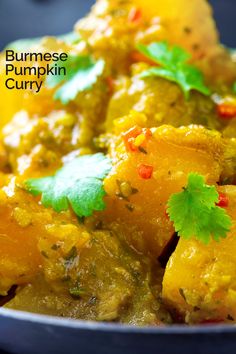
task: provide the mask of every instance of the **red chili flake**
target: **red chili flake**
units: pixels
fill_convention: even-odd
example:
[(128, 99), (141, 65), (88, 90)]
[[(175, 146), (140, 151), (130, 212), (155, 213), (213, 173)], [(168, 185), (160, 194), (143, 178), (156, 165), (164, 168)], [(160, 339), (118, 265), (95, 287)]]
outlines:
[(140, 127), (136, 126), (135, 126), (131, 128), (131, 129), (124, 133), (122, 135), (127, 151), (133, 151), (131, 152), (138, 151), (138, 146), (137, 148), (134, 144), (135, 138), (141, 134), (142, 133), (142, 129)]
[(219, 193), (219, 200), (217, 204), (216, 205), (223, 208), (228, 206), (229, 202), (229, 200), (226, 194), (222, 193)]
[(142, 164), (138, 166), (138, 172), (139, 176), (143, 179), (147, 179), (146, 180), (151, 178), (152, 176), (153, 170), (153, 166)]
[(224, 119), (229, 119), (236, 118), (236, 104), (230, 103), (221, 103), (217, 105), (217, 112), (220, 117)]
[(112, 95), (114, 91), (114, 79), (111, 77), (107, 77), (106, 80), (108, 87), (109, 94)]
[(130, 11), (128, 17), (128, 22), (132, 23), (136, 23), (140, 21), (142, 17), (142, 12), (139, 8), (133, 7)]

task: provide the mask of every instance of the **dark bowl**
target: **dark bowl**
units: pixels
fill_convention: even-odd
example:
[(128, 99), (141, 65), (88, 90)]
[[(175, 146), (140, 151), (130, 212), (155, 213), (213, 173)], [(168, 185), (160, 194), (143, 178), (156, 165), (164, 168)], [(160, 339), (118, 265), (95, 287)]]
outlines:
[(190, 327), (179, 325), (167, 327), (149, 327), (143, 328), (114, 324), (107, 324), (58, 318), (47, 316), (38, 315), (12, 310), (0, 309), (0, 347), (5, 350), (11, 353), (28, 354), (75, 354), (79, 353), (84, 354), (151, 354), (155, 353), (166, 354), (234, 354), (236, 351), (236, 326), (220, 325), (214, 325), (194, 326)]

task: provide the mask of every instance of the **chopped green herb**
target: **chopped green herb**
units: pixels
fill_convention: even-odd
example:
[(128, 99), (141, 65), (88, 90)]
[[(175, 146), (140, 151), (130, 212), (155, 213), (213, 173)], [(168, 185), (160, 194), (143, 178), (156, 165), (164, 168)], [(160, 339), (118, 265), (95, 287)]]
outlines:
[(184, 93), (186, 99), (189, 98), (189, 94), (192, 89), (196, 90), (200, 92), (205, 95), (210, 95), (210, 90), (204, 85), (203, 75), (199, 69), (194, 66), (187, 63), (191, 57), (185, 50), (180, 47), (176, 46), (171, 47), (165, 42), (155, 42), (147, 46), (140, 44), (136, 48), (144, 55), (153, 61), (158, 64), (158, 67), (152, 67), (141, 74), (142, 77), (147, 77), (156, 76), (161, 77), (174, 82), (180, 86)]
[(220, 198), (215, 186), (210, 186), (204, 183), (204, 176), (192, 173), (188, 177), (188, 183), (186, 188), (182, 192), (174, 194), (169, 198), (167, 212), (169, 215), (170, 219), (174, 224), (175, 229), (179, 236), (188, 239), (194, 237), (205, 244), (209, 243), (211, 236), (215, 241), (219, 241), (221, 237), (226, 239), (227, 233), (230, 229), (232, 222), (225, 209), (217, 206), (216, 204)]
[(109, 172), (111, 168), (111, 161), (101, 153), (91, 155), (87, 155), (76, 158), (57, 171), (54, 176), (30, 179), (25, 181), (25, 185), (28, 191), (35, 196), (42, 194), (42, 204), (46, 207), (52, 207), (57, 212), (68, 210), (70, 205), (77, 216), (82, 217), (92, 216), (93, 211), (100, 211), (105, 209), (105, 204), (103, 200), (105, 193), (103, 186), (103, 180)]
[(54, 95), (54, 99), (59, 100), (64, 104), (66, 104), (75, 99), (78, 93), (92, 88), (92, 86), (96, 83), (97, 79), (103, 72), (105, 63), (102, 59), (95, 61), (91, 56), (87, 56), (69, 55), (67, 61), (62, 62), (58, 61), (58, 65), (65, 67), (66, 71), (66, 76), (62, 75), (52, 75), (48, 76), (45, 83), (48, 88), (53, 88), (58, 87)]

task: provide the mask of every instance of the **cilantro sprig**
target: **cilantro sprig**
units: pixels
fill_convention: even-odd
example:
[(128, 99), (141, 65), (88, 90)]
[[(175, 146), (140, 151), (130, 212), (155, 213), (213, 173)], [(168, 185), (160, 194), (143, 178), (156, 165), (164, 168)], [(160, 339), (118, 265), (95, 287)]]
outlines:
[[(4, 49), (9, 49), (17, 51), (17, 52), (22, 51), (26, 51), (30, 49), (35, 46), (39, 45), (40, 43), (45, 37), (37, 37), (33, 38), (30, 38), (20, 39), (12, 42), (7, 45)], [(66, 43), (67, 44), (77, 44), (81, 39), (80, 35), (78, 33), (74, 32), (70, 32), (68, 33), (56, 36), (54, 37)]]
[(42, 204), (46, 207), (52, 207), (57, 212), (65, 211), (71, 206), (76, 215), (80, 217), (87, 217), (92, 215), (93, 211), (101, 211), (105, 209), (105, 204), (103, 198), (106, 195), (103, 187), (103, 180), (109, 172), (111, 168), (111, 160), (101, 153), (98, 153), (94, 155), (87, 155), (76, 158), (57, 171), (55, 175), (49, 177), (29, 179), (25, 181), (26, 190), (35, 196), (42, 194)]
[(180, 47), (176, 46), (171, 47), (165, 42), (154, 42), (147, 46), (142, 44), (138, 44), (137, 48), (142, 54), (150, 59), (154, 62), (158, 64), (158, 67), (152, 67), (141, 74), (141, 77), (149, 77), (154, 76), (161, 77), (176, 83), (180, 86), (184, 94), (186, 99), (188, 99), (190, 94), (190, 90), (195, 90), (205, 95), (210, 95), (210, 91), (208, 87), (205, 86), (204, 81), (203, 75), (199, 69), (192, 65), (188, 64), (188, 62), (191, 57), (185, 50)]
[(78, 93), (92, 88), (92, 86), (96, 83), (97, 79), (103, 72), (105, 64), (102, 59), (95, 61), (91, 56), (87, 55), (82, 56), (74, 55), (69, 55), (67, 61), (62, 63), (58, 62), (58, 65), (66, 68), (66, 76), (62, 75), (52, 75), (48, 76), (45, 82), (47, 88), (51, 88), (58, 87), (54, 95), (54, 99), (59, 100), (64, 104), (66, 104), (75, 99)]
[(171, 220), (174, 224), (175, 229), (179, 236), (188, 239), (194, 237), (205, 244), (210, 242), (211, 238), (218, 242), (222, 238), (226, 238), (227, 233), (230, 229), (232, 223), (230, 218), (225, 209), (216, 206), (219, 196), (215, 186), (212, 186), (205, 184), (203, 176), (192, 173), (188, 177), (188, 182), (186, 188), (184, 188), (182, 192), (172, 195), (168, 202), (167, 212)]

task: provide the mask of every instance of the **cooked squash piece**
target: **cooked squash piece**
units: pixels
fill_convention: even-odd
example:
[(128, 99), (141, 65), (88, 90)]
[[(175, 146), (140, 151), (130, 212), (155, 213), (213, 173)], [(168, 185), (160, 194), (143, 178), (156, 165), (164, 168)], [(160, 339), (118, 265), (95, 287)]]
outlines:
[[(144, 253), (148, 252), (157, 257), (175, 232), (165, 212), (168, 199), (171, 194), (180, 191), (185, 186), (188, 174), (194, 172), (204, 175), (209, 183), (216, 183), (220, 177), (224, 148), (224, 143), (219, 134), (208, 131), (201, 127), (194, 126), (177, 129), (170, 126), (164, 126), (152, 129), (151, 135), (135, 151), (131, 151), (120, 137), (111, 153), (115, 163), (112, 173), (105, 179), (105, 189), (108, 195), (106, 199), (108, 206), (106, 211), (97, 217), (112, 223), (123, 230), (129, 244)], [(123, 138), (124, 140), (128, 136), (125, 132)], [(122, 124), (129, 124), (126, 119)]]
[(175, 251), (172, 255), (168, 263), (165, 273), (163, 283), (163, 299), (169, 308), (176, 314), (182, 316), (183, 320), (188, 323), (215, 322), (215, 321), (232, 323), (231, 322), (236, 320), (236, 258), (235, 254), (236, 242), (235, 234), (236, 204), (236, 186), (226, 186), (217, 188), (219, 192), (226, 194), (229, 201), (226, 211), (232, 218), (233, 222), (233, 226), (226, 239), (221, 239), (220, 242), (212, 241), (207, 246), (194, 239), (186, 240), (181, 238)]
[[(0, 58), (0, 93), (1, 97), (4, 97), (4, 101), (3, 98), (0, 103), (0, 129), (12, 119), (15, 114), (19, 111), (23, 110), (27, 110), (31, 114), (35, 114), (44, 115), (55, 109), (55, 107), (60, 106), (52, 100), (53, 92), (46, 88), (43, 84), (39, 93), (33, 93), (30, 89), (26, 90), (16, 90), (8, 89), (5, 85), (7, 79), (12, 78), (19, 81), (24, 80), (22, 81), (32, 80), (32, 76), (28, 76), (24, 75), (17, 76), (10, 72), (7, 77), (5, 73), (5, 68), (6, 64), (3, 58)], [(20, 63), (14, 62), (14, 65), (20, 68)], [(28, 63), (27, 65), (32, 65), (32, 63)]]

